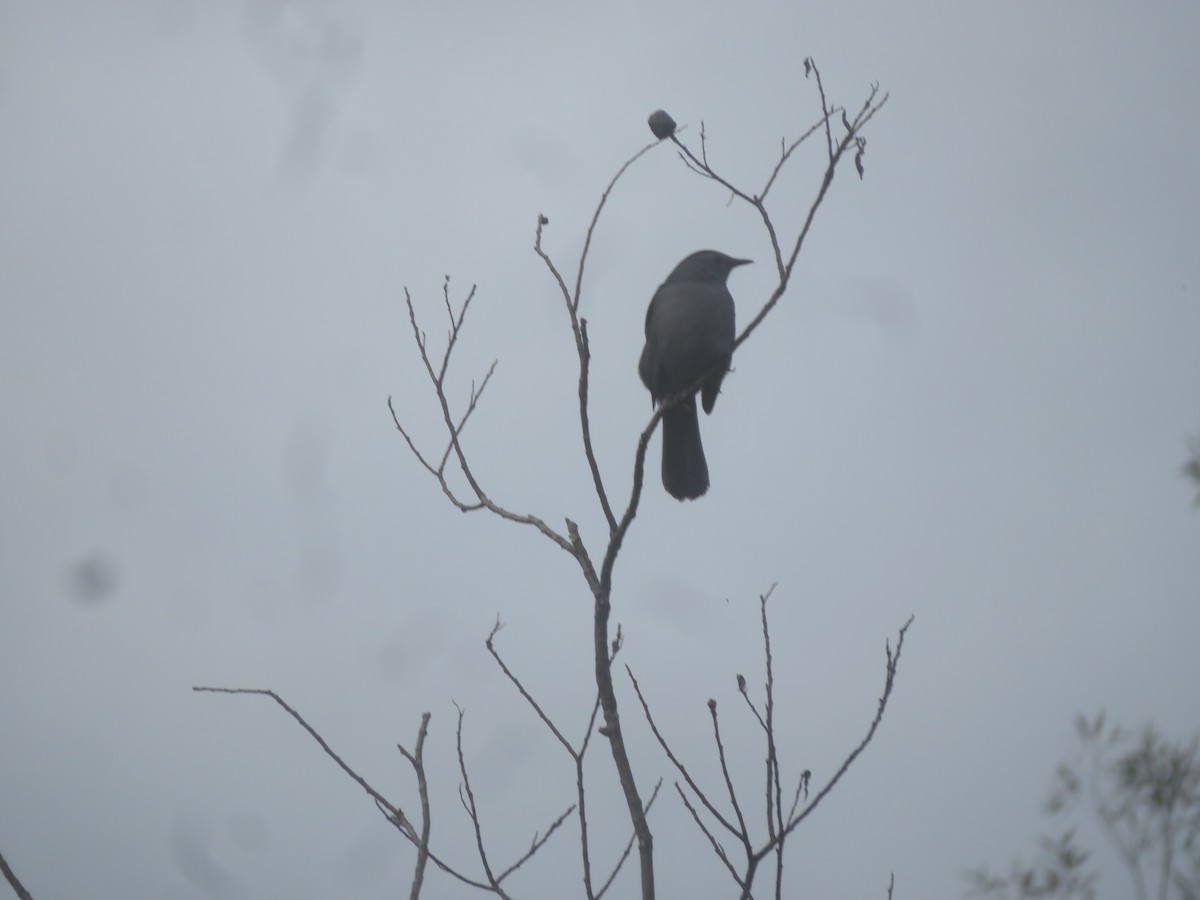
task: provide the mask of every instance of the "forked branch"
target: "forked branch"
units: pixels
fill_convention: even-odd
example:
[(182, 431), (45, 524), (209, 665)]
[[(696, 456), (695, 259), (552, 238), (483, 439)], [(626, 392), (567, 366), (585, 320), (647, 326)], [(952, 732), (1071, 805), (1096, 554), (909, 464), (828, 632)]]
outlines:
[[(762, 617), (766, 679), (766, 715), (761, 714), (749, 696), (745, 678), (739, 673), (736, 684), (764, 734), (766, 745), (766, 840), (756, 848), (743, 813), (721, 733), (715, 699), (708, 700), (713, 729), (713, 738), (732, 815), (723, 812), (691, 775), (656, 724), (640, 685), (627, 665), (627, 672), (651, 730), (663, 751), (682, 779), (675, 786), (686, 808), (718, 858), (739, 888), (742, 900), (749, 900), (758, 868), (767, 855), (774, 852), (776, 856), (775, 897), (782, 897), (783, 849), (787, 838), (830, 792), (873, 738), (881, 722), (894, 686), (896, 672), (905, 636), (912, 621), (911, 616), (900, 630), (895, 650), (888, 644), (885, 649), (887, 657), (884, 688), (873, 720), (865, 737), (846, 757), (834, 775), (800, 812), (796, 812), (802, 794), (807, 801), (811, 773), (806, 770), (800, 775), (792, 802), (785, 815), (774, 718), (774, 679), (767, 608), (772, 589), (759, 598)], [(699, 806), (741, 845), (744, 861), (739, 868), (703, 818)]]

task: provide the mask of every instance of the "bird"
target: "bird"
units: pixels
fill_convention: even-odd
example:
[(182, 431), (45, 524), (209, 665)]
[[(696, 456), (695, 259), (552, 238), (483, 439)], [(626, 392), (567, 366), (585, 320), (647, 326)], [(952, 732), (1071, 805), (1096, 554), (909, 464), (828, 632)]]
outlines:
[(708, 491), (710, 481), (700, 433), (695, 394), (698, 390), (705, 413), (711, 413), (725, 375), (729, 370), (735, 343), (735, 305), (726, 283), (731, 270), (752, 260), (735, 258), (715, 250), (701, 250), (684, 258), (657, 289), (648, 306), (645, 323), (645, 343), (638, 365), (639, 376), (651, 395), (652, 405), (659, 405), (690, 389), (690, 395), (663, 410), (662, 482), (667, 492), (678, 500), (698, 499)]

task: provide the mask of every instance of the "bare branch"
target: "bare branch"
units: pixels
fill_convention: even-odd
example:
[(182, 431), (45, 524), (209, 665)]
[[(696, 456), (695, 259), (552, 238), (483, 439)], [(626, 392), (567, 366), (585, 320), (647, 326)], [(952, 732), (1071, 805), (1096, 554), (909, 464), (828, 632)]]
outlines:
[(573, 310), (577, 311), (580, 302), (581, 288), (584, 266), (597, 222), (610, 194), (617, 182), (631, 165), (660, 143), (656, 140), (644, 147), (623, 164), (604, 191), (595, 211), (587, 232), (578, 270), (572, 305)]
[[(477, 390), (473, 380), (467, 407), (455, 428), (455, 434), (461, 435), (470, 416), (474, 411), (497, 366), (497, 360), (493, 360)], [(442, 456), (438, 471), (439, 475), (443, 472), (453, 447), (452, 443), (448, 442)]]
[(578, 389), (581, 430), (585, 454), (599, 501), (611, 534), (618, 526), (611, 507), (595, 455), (590, 432), (590, 418), (588, 406), (590, 359), (590, 347), (587, 334), (587, 321), (578, 316), (584, 271), (594, 232), (602, 211), (617, 182), (630, 166), (660, 142), (656, 141), (642, 148), (622, 165), (603, 192), (588, 228), (577, 271), (574, 293), (570, 292), (562, 275), (542, 247), (543, 228), (550, 222), (544, 214), (538, 216), (534, 248), (537, 255), (542, 259), (558, 284), (569, 316), (579, 358), (579, 378)]
[(768, 836), (773, 840), (778, 834), (781, 838), (776, 844), (776, 899), (781, 896), (783, 876), (783, 834), (782, 791), (774, 724), (774, 694), (773, 661), (767, 612), (767, 602), (775, 589), (777, 582), (764, 594), (760, 596), (760, 612), (763, 632), (766, 679), (766, 736), (768, 751), (766, 765), (766, 813)]
[(714, 853), (726, 867), (739, 887), (745, 888), (745, 883), (729, 859), (724, 848), (704, 822), (680, 785), (676, 782), (675, 787), (682, 802), (692, 816), (695, 824), (709, 841)]
[(19, 900), (32, 900), (32, 896), (23, 886), (1, 853), (0, 853), (0, 870), (14, 891)]
[(793, 817), (802, 795), (807, 799), (811, 777), (811, 771), (806, 769), (801, 775), (797, 785), (793, 800), (788, 813), (787, 820), (790, 821)]
[(610, 533), (616, 529), (617, 523), (602, 480), (591, 437), (590, 416), (588, 409), (590, 373), (590, 344), (587, 331), (587, 319), (580, 319), (578, 324), (579, 334), (580, 372), (578, 388), (582, 437), (586, 456), (602, 511), (608, 524)]
[[(395, 806), (345, 763), (332, 749), (323, 738), (301, 715), (274, 692), (266, 689), (223, 688), (196, 686), (192, 691), (231, 694), (254, 694), (271, 698), (295, 719), (318, 743), (332, 760), (370, 795), (382, 814), (395, 827), (412, 843), (420, 849), (421, 839), (413, 825), (399, 808)], [(442, 860), (427, 847), (428, 857), (440, 869), (463, 883), (479, 889), (490, 890), (489, 885), (467, 877)]]
[[(611, 885), (630, 854), (636, 836), (636, 832), (631, 836), (621, 856), (606, 880), (595, 894), (596, 900), (600, 900)], [(662, 783), (661, 777), (657, 782), (648, 800), (643, 809), (643, 815), (647, 814), (658, 796)]]
[(557, 817), (540, 837), (535, 833), (528, 850), (498, 875), (494, 874), (484, 845), (481, 820), (465, 762), (462, 740), (462, 730), (465, 711), (456, 703), (458, 718), (456, 734), (456, 748), (462, 782), (460, 789), (460, 799), (471, 821), (475, 834), (477, 852), (487, 879), (487, 889), (504, 899), (509, 897), (501, 883), (539, 851), (577, 807), (573, 804)]
[[(653, 900), (655, 893), (653, 866), (653, 840), (646, 816), (646, 807), (641, 800), (622, 733), (611, 669), (608, 632), (608, 624), (611, 611), (608, 586), (604, 584), (602, 574), (602, 589), (595, 594), (593, 637), (593, 651), (596, 682), (605, 724), (600, 732), (609, 738), (610, 749), (638, 844), (642, 900)], [(620, 646), (620, 627), (611, 647), (613, 657)], [(609, 554), (613, 553), (612, 544), (622, 532), (620, 528), (610, 541)]]
[(599, 693), (597, 693), (580, 749), (574, 756), (576, 771), (577, 802), (585, 893), (589, 900), (594, 900), (598, 896), (593, 890), (585, 795), (583, 759), (587, 751), (601, 703)]
[(568, 812), (578, 810), (585, 893), (589, 900), (594, 900), (596, 895), (592, 887), (591, 869), (583, 762), (600, 707), (599, 695), (595, 699), (580, 749), (576, 750), (566, 738), (503, 660), (494, 646), (494, 638), (503, 625), (498, 619), (486, 642), (487, 648), (506, 676), (571, 757), (575, 765), (577, 801)]
[(416, 830), (401, 810), (392, 804), (344, 761), (329, 745), (319, 733), (292, 707), (271, 689), (228, 688), (203, 686), (193, 686), (193, 692), (253, 695), (265, 696), (273, 700), (299, 723), (320, 746), (325, 753), (393, 818), (401, 825), (403, 830), (415, 844), (418, 840)]
[(723, 743), (720, 732), (716, 701), (710, 698), (708, 702), (713, 728), (714, 738), (718, 751), (721, 770), (738, 823), (741, 841), (748, 856), (752, 855), (748, 832), (728, 767)]
[[(462, 471), (477, 499), (478, 504), (467, 504), (459, 500), (448, 487), (442, 474), (444, 464), (436, 469), (418, 452), (414, 442), (400, 424), (390, 401), (394, 421), (411, 449), (422, 463), (438, 480), (444, 492), (457, 508), (465, 512), (485, 508), (500, 517), (517, 523), (533, 526), (560, 547), (573, 555), (574, 551), (567, 539), (552, 529), (540, 517), (515, 513), (493, 502), (484, 491), (473, 473), (460, 443), (460, 428), (456, 426), (444, 389), (444, 377), (470, 302), (476, 292), (473, 286), (455, 318), (446, 293), (446, 304), (454, 323), (439, 368), (436, 372), (428, 352), (424, 335), (417, 323), (415, 309), (410, 292), (405, 288), (405, 299), (414, 340), (440, 406), (450, 445)], [(462, 420), (464, 424), (483, 389), (482, 385), (478, 391), (472, 391), (472, 402)], [(490, 371), (483, 385), (490, 377)]]
[(399, 750), (413, 767), (417, 780), (422, 813), (422, 827), (417, 849), (418, 853), (410, 893), (410, 900), (418, 900), (423, 883), (424, 875), (429, 854), (428, 848), (431, 824), (431, 819), (427, 780), (424, 769), (423, 754), (424, 744), (431, 715), (426, 711), (422, 716), (414, 751), (410, 753), (401, 745), (397, 745)]
[(738, 675), (738, 686), (740, 692), (744, 698), (747, 705), (758, 722), (765, 734), (767, 730), (767, 726), (765, 721), (754, 703), (749, 696), (745, 680), (742, 676)]
[(630, 678), (647, 720), (655, 737), (671, 762), (681, 774), (688, 785), (711, 815), (735, 837), (741, 839), (742, 835), (736, 827), (723, 815), (716, 809), (688, 772), (686, 768), (674, 754), (658, 729), (637, 681), (630, 668), (626, 665), (626, 670)]
[[(670, 138), (675, 144), (686, 166), (695, 173), (722, 186), (735, 198), (747, 203), (757, 211), (767, 233), (777, 270), (778, 284), (766, 302), (736, 339), (735, 349), (745, 341), (786, 292), (799, 252), (832, 182), (835, 171), (844, 154), (852, 147), (858, 152), (856, 163), (861, 175), (861, 154), (865, 144), (859, 133), (886, 101), (887, 95), (875, 102), (879, 89), (877, 84), (872, 85), (867, 99), (853, 121), (848, 123), (847, 134), (837, 142), (833, 142), (830, 118), (839, 111), (846, 117), (846, 110), (842, 107), (829, 107), (819, 71), (811, 58), (805, 58), (805, 75), (815, 74), (821, 99), (822, 117), (819, 123), (803, 135), (789, 147), (781, 149), (781, 158), (776, 164), (761, 194), (755, 196), (739, 188), (712, 168), (707, 156), (706, 137), (702, 123), (700, 156), (696, 154), (673, 133)], [(828, 161), (819, 191), (810, 208), (805, 221), (786, 259), (775, 226), (765, 205), (766, 196), (793, 150), (820, 126), (824, 126), (827, 144)]]
[[(879, 701), (876, 714), (866, 734), (860, 743), (846, 758), (836, 773), (805, 808), (788, 822), (784, 830), (775, 840), (783, 839), (795, 829), (799, 823), (809, 816), (843, 776), (873, 738), (881, 722), (894, 686), (896, 673), (906, 634), (915, 617), (910, 617), (899, 631), (896, 649), (893, 653), (889, 643), (885, 648), (887, 660), (884, 689)], [(755, 855), (760, 858), (772, 850), (773, 841), (761, 848)]]
[(485, 642), (488, 651), (509, 680), (559, 742), (573, 758), (577, 758), (578, 754), (558, 728), (553, 723), (537, 701), (532, 696), (499, 655), (494, 645), (495, 636), (503, 626), (498, 617), (496, 623)]
[[(827, 151), (831, 164), (834, 159), (834, 155), (829, 118), (832, 112), (828, 105), (819, 69), (812, 57), (807, 57), (804, 61), (806, 79), (811, 74), (815, 76), (821, 100), (822, 109), (825, 114), (825, 130), (827, 141)], [(846, 112), (842, 111), (844, 116)]]
[(493, 892), (504, 898), (508, 898), (492, 871), (483, 842), (481, 822), (465, 763), (462, 741), (462, 730), (464, 715), (464, 709), (455, 702), (458, 713), (458, 721), (456, 735), (456, 748), (460, 771), (463, 780), (460, 789), (460, 799), (469, 816), (474, 830), (478, 855), (488, 882)]
[(501, 882), (511, 874), (518, 869), (540, 849), (576, 808), (574, 803), (554, 820), (543, 835), (539, 836), (535, 833), (528, 850), (518, 859), (501, 873), (496, 882)]
[[(829, 110), (814, 124), (789, 145), (784, 146), (781, 138), (781, 151), (780, 158), (768, 179), (764, 187), (758, 196), (759, 201), (765, 202), (766, 197), (777, 178), (783, 167), (796, 149), (813, 134), (824, 125), (827, 125), (829, 118), (835, 110)], [(836, 110), (842, 110), (839, 106)]]

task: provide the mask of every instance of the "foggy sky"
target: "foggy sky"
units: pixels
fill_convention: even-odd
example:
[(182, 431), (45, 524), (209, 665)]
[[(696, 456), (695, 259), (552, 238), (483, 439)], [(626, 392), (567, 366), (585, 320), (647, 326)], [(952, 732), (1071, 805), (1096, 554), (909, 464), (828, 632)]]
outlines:
[[(384, 794), (410, 808), (417, 794), (396, 742), (410, 747), (427, 709), (435, 849), (478, 872), (457, 792), (453, 700), (464, 706), (467, 761), (496, 859), (508, 863), (574, 799), (573, 765), (488, 658), (482, 642), (499, 617), (498, 649), (575, 741), (591, 710), (590, 597), (573, 561), (531, 529), (452, 509), (393, 428), (386, 398), (429, 452), (441, 453), (440, 414), (412, 344), (403, 292), (409, 288), (433, 347), (444, 341), (443, 277), (454, 301), (479, 286), (448, 384), (455, 403), (500, 360), (464, 442), (495, 500), (559, 527), (570, 516), (595, 555), (605, 534), (578, 439), (574, 344), (555, 284), (531, 249), (537, 214), (549, 217), (544, 246), (572, 274), (593, 209), (616, 169), (650, 140), (646, 114), (665, 107), (729, 179), (757, 191), (786, 140), (816, 120), (820, 100), (801, 60), (816, 57), (832, 102), (856, 108), (876, 80), (891, 98), (867, 130), (866, 179), (842, 169), (806, 243), (792, 290), (736, 358), (715, 412), (701, 422), (713, 483), (706, 498), (680, 505), (660, 490), (654, 441), (645, 496), (616, 572), (613, 603), (630, 664), (679, 750), (720, 797), (706, 700), (717, 698), (747, 795), (757, 798), (763, 751), (736, 689), (737, 672), (762, 689), (758, 595), (769, 588), (785, 772), (823, 784), (865, 732), (882, 686), (885, 642), (915, 613), (892, 703), (877, 739), (789, 847), (789, 896), (882, 897), (894, 871), (897, 898), (960, 897), (960, 870), (1032, 852), (1053, 767), (1073, 748), (1073, 715), (1098, 711), (1184, 739), (1199, 730), (1200, 520), (1180, 468), (1200, 421), (1198, 12), (1194, 3), (696, 3), (254, 2), (0, 3), (0, 849), (36, 897), (389, 897), (405, 895), (414, 855), (363, 794), (283, 712), (261, 698), (193, 695), (193, 684), (275, 688)], [(771, 293), (770, 247), (755, 213), (687, 171), (667, 144), (650, 151), (617, 185), (597, 229), (583, 287), (592, 351), (592, 437), (612, 496), (627, 497), (634, 447), (651, 409), (636, 372), (646, 302), (680, 257), (707, 246), (756, 261), (729, 281), (743, 324)], [(620, 681), (623, 718), (642, 786), (667, 778), (652, 816), (662, 896), (735, 897), (732, 884), (670, 789), (672, 774)], [(607, 749), (597, 738), (589, 771), (601, 869), (616, 857), (629, 832)], [(519, 897), (578, 895), (577, 837), (567, 827), (513, 884)], [(775, 223), (794, 236), (820, 183), (822, 146), (810, 141), (772, 194)], [(460, 897), (457, 885), (431, 871), (426, 897)], [(614, 895), (636, 895), (633, 864)], [(1114, 869), (1104, 894), (1127, 889)]]

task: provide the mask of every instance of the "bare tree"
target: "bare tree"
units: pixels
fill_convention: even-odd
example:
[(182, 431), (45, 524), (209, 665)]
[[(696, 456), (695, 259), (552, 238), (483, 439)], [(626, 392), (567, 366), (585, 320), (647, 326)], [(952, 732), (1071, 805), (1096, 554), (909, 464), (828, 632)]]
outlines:
[[(578, 360), (578, 414), (584, 454), (606, 530), (591, 551), (574, 519), (566, 518), (561, 528), (490, 493), (481, 479), (462, 436), (497, 367), (493, 361), (472, 384), (464, 404), (457, 406), (447, 393), (447, 378), (477, 290), (474, 285), (456, 302), (448, 276), (442, 284), (442, 302), (447, 320), (445, 345), (435, 349), (419, 320), (417, 304), (407, 287), (403, 292), (413, 340), (439, 411), (445, 440), (435, 451), (421, 446), (389, 397), (388, 404), (395, 426), (413, 455), (454, 507), (464, 512), (487, 511), (498, 518), (533, 529), (574, 559), (590, 594), (594, 613), (592, 643), (596, 692), (580, 737), (571, 740), (495, 648), (501, 623), (496, 622), (485, 644), (497, 665), (576, 766), (575, 802), (531, 842), (527, 852), (503, 868), (492, 861), (463, 753), (463, 712), (459, 709), (457, 736), (461, 802), (474, 830), (480, 876), (468, 876), (429, 847), (429, 800), (422, 753), (429, 713), (424, 716), (413, 751), (399, 748), (413, 768), (421, 800), (420, 826), (349, 767), (293, 708), (271, 690), (203, 688), (195, 690), (266, 695), (287, 711), (368, 794), (392, 824), (418, 849), (410, 897), (419, 896), (428, 862), (462, 882), (506, 898), (508, 877), (526, 862), (573, 816), (578, 826), (583, 893), (589, 900), (602, 898), (637, 843), (641, 898), (652, 900), (656, 887), (652, 831), (648, 816), (662, 781), (649, 791), (636, 778), (620, 714), (612, 666), (624, 643), (620, 626), (612, 627), (613, 576), (623, 545), (636, 518), (642, 494), (648, 445), (666, 410), (692, 397), (705, 378), (660, 404), (638, 438), (629, 486), (615, 489), (604, 478), (594, 450), (589, 411), (590, 350), (587, 319), (582, 315), (584, 274), (597, 223), (613, 190), (629, 168), (658, 146), (670, 143), (688, 171), (755, 210), (771, 247), (776, 284), (736, 338), (735, 349), (748, 340), (788, 290), (799, 254), (840, 166), (851, 158), (861, 178), (866, 144), (864, 129), (888, 99), (875, 84), (854, 112), (828, 102), (821, 74), (810, 58), (803, 63), (819, 94), (820, 116), (795, 139), (781, 141), (779, 155), (756, 192), (736, 185), (710, 159), (703, 121), (695, 144), (684, 142), (671, 117), (660, 110), (651, 116), (649, 126), (657, 139), (634, 154), (619, 169), (599, 199), (574, 272), (565, 274), (543, 243), (550, 219), (538, 215), (532, 247), (561, 293)], [(742, 812), (721, 739), (714, 700), (709, 705), (731, 811), (722, 811), (690, 776), (656, 725), (632, 671), (628, 673), (655, 736), (687, 786), (676, 783), (676, 790), (717, 856), (726, 865), (743, 898), (749, 898), (758, 866), (772, 854), (775, 862), (775, 896), (780, 897), (785, 839), (821, 802), (871, 740), (882, 719), (893, 685), (907, 623), (900, 631), (894, 650), (888, 645), (884, 690), (863, 741), (849, 752), (840, 768), (809, 800), (810, 772), (799, 774), (786, 805), (775, 735), (775, 696), (767, 612), (767, 594), (760, 598), (766, 673), (766, 696), (756, 703), (738, 675), (739, 688), (767, 746), (767, 814), (764, 835), (755, 838)], [(596, 733), (607, 741), (633, 833), (624, 849), (599, 871), (589, 829), (583, 761)], [(800, 145), (809, 139), (824, 140), (825, 164), (806, 215), (798, 224), (776, 222), (770, 209), (771, 190)], [(697, 802), (720, 827), (731, 833), (744, 852), (744, 861), (736, 865), (695, 806)]]

